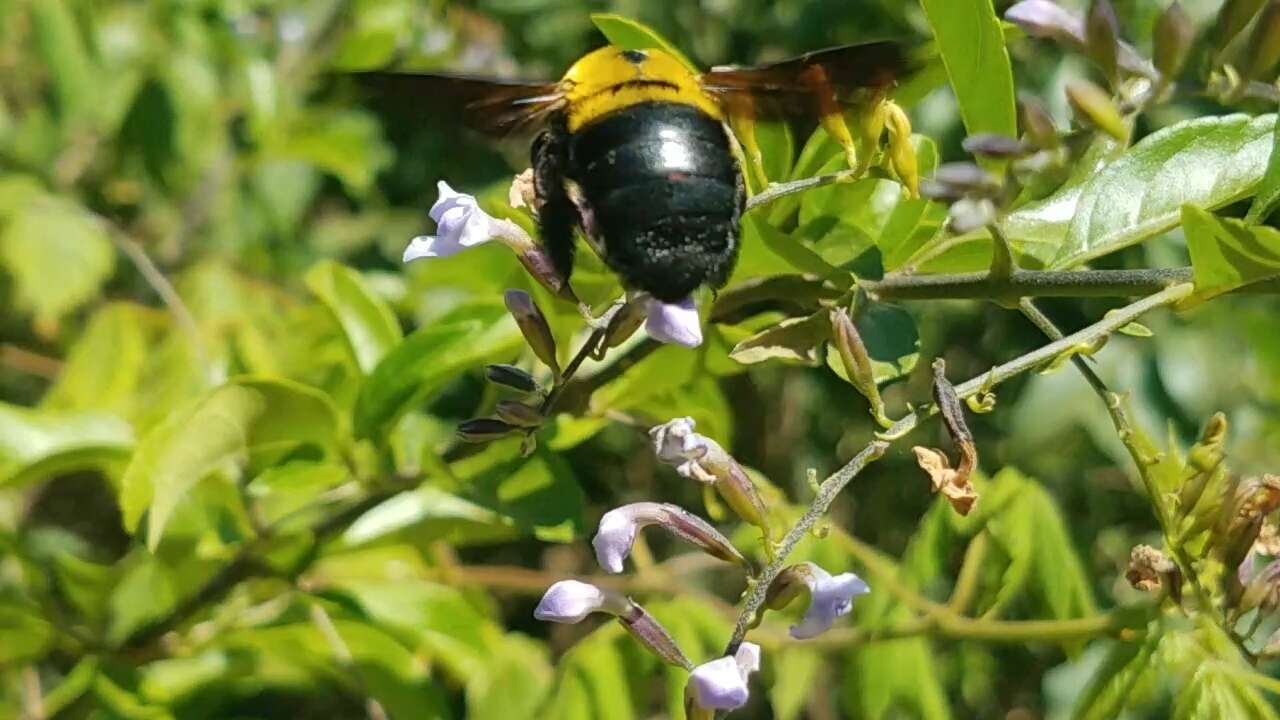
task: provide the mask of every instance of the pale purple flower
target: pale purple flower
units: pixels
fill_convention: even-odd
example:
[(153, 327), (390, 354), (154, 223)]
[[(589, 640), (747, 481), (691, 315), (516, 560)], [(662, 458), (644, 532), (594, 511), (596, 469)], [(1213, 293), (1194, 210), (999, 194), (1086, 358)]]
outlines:
[(660, 342), (676, 344), (690, 348), (698, 347), (703, 340), (700, 320), (697, 308), (691, 296), (674, 303), (665, 303), (655, 299), (649, 301), (645, 328), (650, 337)]
[(660, 461), (675, 466), (678, 473), (685, 477), (709, 483), (715, 481), (713, 470), (709, 465), (729, 457), (719, 444), (695, 431), (696, 422), (690, 417), (674, 419), (662, 425), (656, 426), (649, 431), (656, 455)]
[(813, 638), (829, 629), (836, 619), (850, 613), (853, 597), (868, 593), (870, 589), (866, 582), (853, 573), (844, 573), (834, 576), (813, 563), (801, 563), (797, 569), (807, 566), (806, 571), (799, 574), (809, 588), (810, 602), (800, 624), (790, 627), (791, 636), (798, 639)]
[(579, 622), (588, 615), (603, 608), (607, 599), (605, 593), (594, 585), (575, 580), (563, 580), (553, 584), (545, 593), (534, 612), (535, 618), (539, 620), (570, 624)]
[(1071, 13), (1050, 0), (1022, 0), (1006, 10), (1004, 18), (1017, 25), (1030, 36), (1047, 37), (1074, 44), (1083, 45), (1085, 41), (1083, 22)]
[(734, 656), (725, 656), (698, 666), (692, 672), (689, 679), (690, 695), (699, 707), (710, 710), (732, 710), (743, 706), (749, 698), (748, 681), (750, 674), (758, 670), (760, 665), (760, 647), (752, 643), (744, 641)]
[(713, 556), (726, 561), (747, 565), (747, 561), (724, 535), (699, 517), (678, 506), (668, 503), (638, 502), (622, 506), (608, 512), (601, 518), (598, 531), (592, 542), (599, 564), (607, 571), (614, 574), (623, 572), (625, 558), (629, 555), (639, 530), (651, 525), (660, 525), (677, 536), (696, 545)]

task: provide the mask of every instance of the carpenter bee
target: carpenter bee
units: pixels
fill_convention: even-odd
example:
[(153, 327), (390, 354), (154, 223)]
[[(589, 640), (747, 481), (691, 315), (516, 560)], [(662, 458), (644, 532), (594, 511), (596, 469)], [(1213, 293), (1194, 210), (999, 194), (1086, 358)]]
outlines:
[[(717, 290), (727, 282), (739, 252), (739, 221), (746, 201), (745, 164), (764, 176), (753, 130), (755, 120), (801, 116), (816, 117), (843, 148), (852, 166), (869, 164), (869, 151), (859, 154), (841, 109), (851, 106), (880, 107), (907, 63), (899, 44), (875, 42), (817, 51), (784, 61), (744, 68), (724, 67), (698, 73), (674, 54), (659, 48), (625, 49), (609, 44), (582, 57), (556, 82), (526, 82), (447, 74), (372, 73), (372, 79), (379, 88), (442, 113), (459, 112), (466, 126), (500, 137), (524, 129), (537, 129), (531, 152), (534, 200), (543, 243), (559, 275), (567, 280), (572, 271), (576, 229), (629, 289), (645, 291), (662, 302), (677, 302), (704, 285)], [(885, 122), (881, 114), (874, 142)]]

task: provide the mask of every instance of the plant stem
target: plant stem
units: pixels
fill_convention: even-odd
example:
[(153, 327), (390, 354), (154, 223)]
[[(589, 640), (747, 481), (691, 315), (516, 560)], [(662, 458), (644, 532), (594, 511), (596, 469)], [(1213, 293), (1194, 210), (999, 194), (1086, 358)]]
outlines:
[[(1016, 269), (1005, 280), (986, 271), (950, 274), (924, 274), (890, 273), (881, 280), (859, 280), (859, 285), (875, 298), (883, 300), (970, 299), (994, 299), (1004, 297), (1133, 297), (1156, 293), (1174, 284), (1187, 283), (1193, 281), (1193, 269), (1188, 267), (1117, 270), (1036, 271)], [(1241, 287), (1236, 292), (1251, 293), (1280, 293), (1280, 281), (1269, 280)]]
[(744, 212), (750, 212), (755, 209), (770, 203), (784, 196), (801, 192), (818, 187), (839, 182), (856, 177), (861, 171), (853, 169), (847, 169), (828, 174), (806, 178), (790, 182), (773, 184), (747, 200)]
[[(778, 547), (775, 559), (764, 569), (747, 597), (724, 655), (733, 655), (741, 644), (749, 628), (763, 604), (768, 587), (784, 566), (790, 553), (800, 540), (825, 513), (838, 494), (866, 465), (882, 456), (892, 442), (904, 436), (916, 427), (920, 421), (937, 412), (934, 406), (926, 406), (918, 409), (899, 420), (882, 435), (870, 443), (844, 466), (821, 483), (818, 495), (805, 513), (787, 533)], [(1182, 283), (1143, 298), (1113, 312), (1088, 327), (998, 366), (955, 387), (956, 394), (963, 399), (1041, 365), (1080, 344), (1095, 341), (1116, 331), (1150, 310), (1175, 303), (1192, 294), (1193, 286), (1189, 283)]]

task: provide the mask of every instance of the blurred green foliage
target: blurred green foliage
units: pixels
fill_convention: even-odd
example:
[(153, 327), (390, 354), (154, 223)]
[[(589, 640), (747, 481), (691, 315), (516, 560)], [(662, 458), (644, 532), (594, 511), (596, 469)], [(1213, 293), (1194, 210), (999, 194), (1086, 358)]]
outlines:
[[(260, 0), (0, 0), (0, 618), (0, 718), (392, 717), (555, 718), (681, 716), (685, 672), (660, 665), (614, 625), (546, 626), (532, 621), (533, 603), (552, 578), (597, 572), (584, 542), (605, 510), (635, 500), (673, 501), (727, 523), (726, 511), (657, 463), (637, 427), (687, 414), (752, 470), (781, 528), (796, 520), (811, 497), (806, 471), (834, 471), (879, 430), (809, 321), (826, 314), (804, 284), (758, 314), (736, 290), (816, 274), (839, 296), (863, 276), (985, 270), (993, 253), (986, 230), (949, 237), (943, 204), (906, 195), (888, 172), (787, 197), (745, 219), (741, 262), (697, 351), (633, 341), (585, 369), (527, 458), (516, 439), (463, 449), (453, 435), (459, 420), (488, 413), (505, 395), (483, 379), (485, 363), (537, 364), (501, 301), (505, 288), (527, 289), (547, 313), (564, 363), (584, 336), (579, 312), (535, 284), (502, 246), (399, 267), (441, 179), (478, 195), (491, 213), (530, 222), (505, 204), (511, 175), (527, 166), (527, 146), (487, 145), (440, 120), (430, 97), (390, 106), (369, 100), (347, 74), (390, 65), (548, 78), (603, 41), (589, 13), (609, 10), (653, 27), (701, 66), (769, 60), (835, 44), (898, 36), (924, 46), (929, 62), (897, 94), (919, 132), (911, 139), (926, 178), (974, 132), (1016, 133), (1014, 90), (1042, 99), (1065, 127), (1064, 79), (1091, 73), (1083, 60), (998, 21), (1008, 3), (979, 0), (709, 0), (700, 3), (558, 0), (264, 2)], [(1203, 617), (1157, 611), (1122, 579), (1131, 545), (1159, 541), (1160, 525), (1102, 403), (1070, 368), (1002, 385), (995, 411), (970, 418), (981, 454), (980, 505), (965, 519), (934, 499), (908, 448), (897, 446), (841, 496), (825, 537), (806, 538), (793, 557), (860, 573), (872, 584), (840, 641), (796, 643), (773, 616), (762, 627), (765, 663), (743, 717), (1169, 717), (1274, 717), (1275, 666), (1246, 664), (1229, 634)], [(1154, 338), (1116, 337), (1092, 359), (1114, 389), (1129, 392), (1136, 419), (1174, 457), (1215, 410), (1228, 417), (1230, 467), (1243, 476), (1275, 469), (1280, 430), (1280, 314), (1274, 295), (1224, 293), (1276, 275), (1280, 243), (1267, 221), (1280, 188), (1271, 107), (1186, 94), (1137, 117), (1129, 145), (1080, 130), (1087, 146), (1059, 176), (1023, 189), (1001, 222), (1022, 268), (1194, 266), (1199, 307), (1144, 319)], [(860, 306), (856, 320), (892, 416), (929, 400), (928, 358), (945, 357), (952, 378), (971, 378), (1044, 342), (1024, 318), (993, 302), (943, 301)], [(697, 663), (721, 654), (743, 578), (702, 565), (656, 533), (636, 553), (633, 592)], [(822, 130), (773, 126), (760, 129), (769, 178), (795, 181), (842, 168), (843, 155)], [(1097, 320), (1122, 299), (1046, 299), (1044, 308), (1070, 330)], [(1164, 0), (1119, 3), (1123, 34), (1146, 52)], [(601, 262), (582, 252), (574, 289), (598, 306), (619, 292)], [(988, 633), (980, 620), (1066, 622), (1105, 630), (1068, 636)], [(965, 582), (968, 606), (910, 634), (901, 630), (947, 598)], [(1186, 2), (1199, 27), (1211, 26), (1218, 2)], [(740, 527), (734, 539), (760, 556), (755, 529)], [(915, 442), (948, 446), (934, 423)]]

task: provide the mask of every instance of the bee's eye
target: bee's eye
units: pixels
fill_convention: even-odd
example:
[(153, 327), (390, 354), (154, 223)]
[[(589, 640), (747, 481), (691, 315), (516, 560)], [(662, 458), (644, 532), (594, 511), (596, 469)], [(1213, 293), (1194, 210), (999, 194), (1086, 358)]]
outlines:
[(647, 53), (641, 50), (632, 49), (629, 49), (621, 51), (620, 56), (629, 62), (638, 65), (647, 59)]

